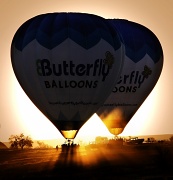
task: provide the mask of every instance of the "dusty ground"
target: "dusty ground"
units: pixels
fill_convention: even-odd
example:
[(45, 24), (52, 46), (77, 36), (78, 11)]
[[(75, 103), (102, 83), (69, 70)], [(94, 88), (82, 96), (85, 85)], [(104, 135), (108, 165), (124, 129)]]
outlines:
[(169, 145), (155, 145), (150, 145), (110, 146), (90, 147), (81, 147), (75, 152), (70, 151), (68, 152), (62, 152), (61, 149), (51, 149), (43, 150), (39, 149), (25, 150), (0, 150), (0, 180), (14, 179), (58, 179), (60, 178), (64, 180), (69, 178), (76, 179), (84, 179), (93, 180), (102, 179), (106, 180), (111, 179), (124, 180), (147, 180), (160, 180), (164, 179), (169, 180), (173, 179), (173, 147)]

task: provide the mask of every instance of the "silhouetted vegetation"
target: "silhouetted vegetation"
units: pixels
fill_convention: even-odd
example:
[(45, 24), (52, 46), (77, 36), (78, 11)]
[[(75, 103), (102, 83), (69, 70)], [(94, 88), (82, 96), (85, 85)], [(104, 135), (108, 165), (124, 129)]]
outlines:
[(39, 141), (37, 141), (38, 147), (35, 148), (44, 149), (49, 149), (53, 148), (53, 147), (49, 145), (44, 143), (45, 142)]
[(171, 143), (173, 143), (173, 136), (171, 136), (169, 140), (170, 140)]
[(29, 148), (31, 148), (33, 143), (33, 140), (28, 136), (24, 136), (24, 134), (22, 133), (19, 135), (11, 135), (9, 139), (10, 147), (10, 148), (15, 149), (20, 149), (18, 148), (24, 149), (24, 147)]

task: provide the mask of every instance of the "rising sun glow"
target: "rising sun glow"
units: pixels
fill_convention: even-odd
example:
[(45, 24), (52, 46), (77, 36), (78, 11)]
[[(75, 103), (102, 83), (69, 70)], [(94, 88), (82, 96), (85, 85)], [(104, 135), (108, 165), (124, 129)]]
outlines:
[[(15, 108), (19, 117), (20, 121), (18, 122), (20, 126), (25, 128), (21, 130), (23, 132), (24, 130), (24, 134), (28, 135), (28, 134), (34, 139), (44, 140), (53, 139), (61, 139), (62, 141), (66, 140), (63, 137), (53, 124), (45, 117), (31, 101), (20, 86), (17, 81), (14, 82), (15, 86), (14, 93), (16, 107)], [(95, 114), (81, 127), (75, 139), (77, 141), (82, 141), (87, 142), (94, 141), (96, 136), (100, 136), (113, 137), (113, 136), (108, 130), (99, 117)]]

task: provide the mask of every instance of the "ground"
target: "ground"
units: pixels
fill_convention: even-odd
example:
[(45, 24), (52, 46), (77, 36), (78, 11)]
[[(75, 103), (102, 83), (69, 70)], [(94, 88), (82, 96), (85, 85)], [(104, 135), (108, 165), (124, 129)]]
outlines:
[(155, 180), (167, 179), (169, 180), (173, 179), (173, 145), (155, 144), (143, 144), (141, 145), (97, 145), (92, 145), (85, 147), (80, 147), (77, 149), (69, 149), (68, 152), (61, 149), (35, 149), (13, 150), (8, 149), (6, 150), (0, 150), (0, 179), (6, 179), (4, 180), (13, 179), (59, 179), (67, 179), (71, 178), (76, 179), (86, 179), (91, 180), (104, 179), (109, 180), (113, 179), (120, 180), (141, 180)]

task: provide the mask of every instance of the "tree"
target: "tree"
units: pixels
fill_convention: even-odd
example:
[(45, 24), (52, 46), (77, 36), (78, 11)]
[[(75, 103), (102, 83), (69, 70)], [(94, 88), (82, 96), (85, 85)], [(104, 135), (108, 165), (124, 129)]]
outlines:
[(19, 135), (11, 135), (9, 139), (9, 143), (11, 144), (11, 148), (16, 149), (20, 148), (23, 149), (25, 148), (23, 147), (32, 147), (33, 142), (31, 138), (28, 136), (24, 136), (24, 134), (22, 133)]
[(173, 136), (172, 136), (169, 138), (171, 143), (173, 143)]

